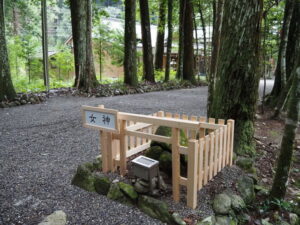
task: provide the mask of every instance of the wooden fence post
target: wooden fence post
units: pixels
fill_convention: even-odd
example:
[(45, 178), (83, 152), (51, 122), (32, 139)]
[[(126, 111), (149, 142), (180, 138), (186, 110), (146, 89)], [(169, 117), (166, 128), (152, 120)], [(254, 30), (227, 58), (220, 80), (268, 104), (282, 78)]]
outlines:
[(100, 132), (100, 144), (101, 148), (102, 162), (102, 170), (104, 173), (108, 172), (108, 166), (107, 149), (107, 132), (101, 131)]
[(193, 209), (195, 209), (197, 205), (197, 186), (198, 178), (197, 174), (198, 168), (198, 150), (199, 146), (198, 145), (198, 141), (194, 139), (190, 140), (189, 139), (188, 148), (188, 165), (187, 184), (187, 206)]
[(228, 121), (231, 125), (231, 135), (230, 139), (231, 137), (230, 146), (230, 156), (229, 165), (232, 166), (233, 160), (233, 156), (234, 140), (234, 127), (235, 121), (233, 120), (228, 120)]
[(120, 126), (120, 173), (123, 177), (126, 173), (127, 165), (126, 160), (126, 156), (128, 145), (128, 139), (125, 132), (126, 128), (126, 120), (122, 120)]
[(178, 128), (172, 128), (172, 177), (173, 199), (175, 202), (179, 202), (180, 196), (180, 156), (179, 149), (180, 133), (180, 129)]
[(198, 165), (198, 189), (199, 191), (202, 187), (203, 183), (204, 172), (203, 161), (205, 142), (204, 138), (201, 138), (199, 141), (199, 151), (198, 156), (199, 154)]

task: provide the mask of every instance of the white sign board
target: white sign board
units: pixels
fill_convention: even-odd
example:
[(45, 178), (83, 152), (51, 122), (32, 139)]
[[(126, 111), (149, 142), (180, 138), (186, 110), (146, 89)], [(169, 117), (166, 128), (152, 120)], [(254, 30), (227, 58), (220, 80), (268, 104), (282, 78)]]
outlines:
[(118, 124), (117, 119), (118, 111), (114, 110), (97, 107), (83, 106), (82, 107), (82, 112), (83, 124), (85, 127), (92, 128), (96, 128), (96, 129), (108, 131), (113, 132), (118, 132)]

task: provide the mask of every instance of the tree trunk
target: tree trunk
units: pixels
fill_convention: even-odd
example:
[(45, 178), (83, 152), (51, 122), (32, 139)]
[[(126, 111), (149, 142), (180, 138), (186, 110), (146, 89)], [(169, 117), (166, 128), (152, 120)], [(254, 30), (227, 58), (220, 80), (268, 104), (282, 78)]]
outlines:
[(91, 18), (91, 0), (70, 0), (71, 17), (74, 48), (75, 70), (76, 77), (75, 78), (75, 86), (86, 91), (90, 91), (90, 89), (98, 85), (98, 80), (97, 82), (95, 71), (93, 57), (92, 49)]
[(169, 81), (170, 77), (170, 69), (171, 57), (172, 45), (173, 27), (172, 23), (173, 19), (173, 0), (168, 0), (168, 31), (167, 48), (166, 64), (165, 75), (165, 82)]
[(9, 100), (11, 100), (16, 97), (16, 95), (11, 78), (7, 48), (6, 43), (5, 32), (4, 11), (4, 0), (0, 0), (0, 101)]
[(43, 57), (43, 69), (44, 75), (43, 73), (44, 83), (44, 87), (45, 85), (48, 92), (49, 90), (49, 76), (48, 71), (49, 73), (48, 64), (48, 39), (47, 20), (47, 0), (42, 0), (41, 3), (42, 24), (42, 39)]
[[(295, 49), (297, 58), (294, 66), (292, 71), (293, 81), (290, 98), (289, 98), (287, 119), (286, 117), (284, 132), (281, 144), (280, 152), (279, 157), (277, 163), (277, 167), (275, 176), (270, 194), (271, 198), (283, 199), (285, 195), (288, 183), (288, 178), (291, 165), (294, 145), (295, 135), (296, 137), (296, 131), (299, 119), (300, 95), (300, 32), (298, 32), (296, 37), (297, 37)], [(295, 26), (300, 27), (300, 20), (299, 19), (295, 22)], [(296, 1), (298, 5), (300, 2), (299, 0)]]
[(280, 43), (278, 55), (277, 64), (275, 72), (275, 79), (273, 88), (270, 95), (271, 95), (271, 106), (274, 102), (276, 104), (277, 99), (279, 96), (281, 91), (284, 87), (286, 82), (286, 59), (287, 43), (288, 39), (289, 27), (293, 11), (294, 0), (287, 0), (286, 3), (284, 17), (281, 33), (280, 39)]
[(223, 17), (224, 4), (225, 0), (218, 0), (218, 2), (214, 1), (214, 5), (213, 7), (214, 11), (213, 26), (212, 45), (212, 49), (211, 60), (210, 69), (208, 79), (208, 91), (207, 110), (207, 114), (210, 118), (212, 113), (211, 109), (213, 104), (214, 92), (217, 73), (216, 75), (219, 56), (221, 36)]
[(206, 35), (205, 22), (203, 14), (202, 6), (201, 5), (201, 1), (199, 0), (198, 3), (199, 11), (201, 22), (203, 34), (204, 51), (204, 63), (203, 65), (204, 71), (207, 75), (207, 49), (206, 42), (207, 44)]
[(163, 64), (164, 46), (165, 26), (166, 18), (166, 8), (167, 0), (160, 0), (159, 13), (159, 20), (158, 25), (156, 46), (155, 61), (155, 69), (158, 70), (162, 70), (163, 68)]
[(300, 29), (300, 27), (297, 27), (297, 20), (299, 20), (300, 14), (300, 5), (299, 1), (295, 1), (294, 6), (294, 8), (290, 24), (288, 38), (286, 54), (286, 80), (290, 80), (289, 79), (290, 76), (295, 63), (296, 58), (295, 49), (297, 37), (298, 29)]
[(183, 51), (183, 80), (187, 80), (193, 83), (197, 82), (196, 81), (195, 79), (194, 68), (194, 52), (193, 31), (193, 4), (192, 0), (184, 0), (185, 2), (184, 24)]
[(226, 2), (224, 8), (224, 14), (221, 34), (222, 39), (217, 66), (216, 87), (214, 93), (214, 97), (211, 116), (222, 119), (235, 119), (235, 131), (234, 150), (239, 155), (253, 155), (255, 151), (252, 140), (254, 132), (253, 122), (255, 114), (256, 104), (258, 95), (259, 73), (258, 74), (259, 56), (260, 32), (261, 19), (263, 0), (257, 0), (251, 1), (245, 0), (233, 0)]
[[(197, 59), (195, 62), (196, 65), (195, 66), (196, 71), (193, 71), (197, 73), (198, 72), (200, 73), (200, 65), (199, 45), (198, 33), (197, 30), (198, 30), (196, 20), (196, 16), (194, 10), (193, 13), (193, 19), (194, 29), (195, 35), (196, 51), (196, 58), (198, 58), (199, 56), (199, 63)], [(197, 61), (199, 65), (198, 64), (198, 69), (199, 71), (197, 71), (196, 66), (197, 68)], [(196, 76), (198, 77), (198, 82), (200, 78), (200, 76)]]
[(179, 37), (178, 44), (179, 46), (178, 51), (177, 68), (176, 78), (178, 79), (182, 79), (183, 77), (183, 52), (184, 28), (184, 24), (185, 6), (185, 1), (187, 0), (179, 0)]
[(134, 0), (125, 0), (125, 26), (124, 47), (125, 47), (124, 52), (124, 83), (132, 86), (136, 86), (138, 84), (137, 71), (137, 67), (136, 46), (136, 27), (135, 23), (136, 15), (136, 1)]
[(143, 60), (144, 74), (144, 78), (146, 81), (155, 82), (154, 72), (153, 63), (152, 42), (151, 41), (151, 30), (150, 26), (149, 11), (148, 0), (140, 0), (140, 7), (141, 27), (142, 33), (143, 53)]

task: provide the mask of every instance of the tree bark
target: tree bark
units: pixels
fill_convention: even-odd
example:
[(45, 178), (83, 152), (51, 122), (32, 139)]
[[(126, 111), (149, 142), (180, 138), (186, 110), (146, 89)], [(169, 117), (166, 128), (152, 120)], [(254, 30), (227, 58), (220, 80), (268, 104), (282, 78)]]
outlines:
[(194, 68), (194, 52), (193, 31), (193, 27), (194, 29), (193, 22), (193, 4), (192, 0), (184, 0), (185, 2), (184, 24), (183, 51), (183, 80), (187, 80), (193, 83), (197, 82), (196, 81), (195, 79)]
[[(294, 142), (296, 134), (296, 131), (299, 119), (300, 95), (300, 32), (298, 32), (296, 37), (297, 37), (295, 49), (297, 58), (292, 72), (293, 79), (293, 83), (289, 100), (288, 107), (288, 112), (285, 124), (284, 132), (281, 144), (280, 152), (279, 157), (277, 163), (277, 167), (275, 176), (270, 194), (271, 198), (283, 199), (285, 195), (288, 183), (288, 178), (291, 165), (294, 146)], [(300, 20), (299, 19), (294, 23), (300, 28)], [(300, 0), (297, 0), (297, 4), (299, 4)]]
[(253, 122), (255, 114), (258, 93), (259, 75), (258, 71), (259, 59), (260, 29), (263, 0), (257, 0), (251, 1), (245, 0), (233, 0), (226, 2), (224, 8), (224, 14), (221, 33), (222, 39), (217, 66), (216, 85), (214, 93), (214, 97), (211, 116), (224, 119), (235, 119), (235, 125), (234, 151), (239, 155), (253, 155), (255, 151), (252, 140), (254, 132)]
[(280, 93), (284, 87), (286, 82), (286, 58), (287, 44), (289, 31), (289, 27), (293, 11), (294, 0), (287, 0), (286, 3), (284, 17), (281, 33), (280, 40), (280, 44), (278, 54), (277, 64), (275, 72), (275, 79), (273, 88), (270, 95), (271, 97), (271, 106), (273, 102), (274, 103), (276, 104), (277, 98), (279, 97)]
[(173, 28), (172, 22), (173, 20), (173, 0), (168, 0), (168, 31), (167, 48), (166, 62), (165, 75), (165, 82), (169, 81), (170, 77), (170, 70), (171, 56), (172, 46)]
[(47, 0), (42, 0), (41, 3), (42, 24), (42, 40), (43, 58), (43, 69), (44, 75), (43, 73), (44, 83), (44, 87), (45, 85), (48, 92), (49, 90), (49, 76), (48, 71), (49, 73), (48, 64), (48, 38), (47, 19)]
[(4, 10), (4, 0), (0, 0), (0, 101), (9, 100), (13, 100), (16, 96), (16, 95), (11, 78), (7, 48), (5, 35), (5, 31)]
[(213, 13), (214, 16), (213, 21), (214, 21), (213, 25), (212, 46), (212, 52), (211, 56), (210, 69), (208, 79), (208, 90), (207, 109), (207, 114), (210, 118), (212, 113), (211, 109), (213, 104), (214, 92), (217, 73), (216, 75), (219, 56), (220, 47), (221, 35), (223, 16), (224, 4), (225, 0), (218, 0), (213, 2), (214, 6), (213, 7), (214, 12)]
[(154, 72), (153, 63), (152, 42), (151, 41), (151, 31), (149, 15), (149, 11), (148, 0), (140, 0), (140, 7), (141, 27), (142, 33), (143, 53), (143, 60), (144, 74), (144, 78), (146, 81), (155, 82)]
[(207, 74), (207, 46), (206, 42), (207, 44), (206, 35), (206, 31), (205, 26), (206, 28), (205, 21), (203, 14), (203, 10), (201, 5), (201, 1), (199, 0), (198, 3), (199, 11), (201, 22), (203, 34), (204, 51), (204, 63), (203, 67), (206, 74)]
[(179, 0), (179, 38), (178, 43), (179, 47), (178, 50), (177, 69), (176, 78), (178, 79), (182, 79), (183, 77), (183, 49), (184, 43), (183, 45), (184, 37), (184, 24), (185, 6), (185, 1), (187, 0)]
[(125, 29), (124, 46), (125, 48), (124, 53), (125, 51), (124, 58), (124, 83), (129, 84), (127, 85), (135, 86), (138, 84), (137, 69), (136, 45), (136, 27), (135, 23), (136, 15), (136, 1), (134, 0), (125, 0)]
[(164, 46), (165, 26), (166, 20), (166, 8), (167, 0), (160, 0), (159, 13), (159, 20), (157, 30), (156, 52), (155, 55), (155, 69), (158, 70), (162, 70), (163, 68), (163, 64)]
[(98, 85), (95, 72), (92, 49), (91, 18), (92, 9), (91, 11), (91, 0), (70, 0), (71, 17), (74, 48), (75, 70), (76, 77), (75, 78), (75, 86), (86, 91), (90, 91), (94, 87)]

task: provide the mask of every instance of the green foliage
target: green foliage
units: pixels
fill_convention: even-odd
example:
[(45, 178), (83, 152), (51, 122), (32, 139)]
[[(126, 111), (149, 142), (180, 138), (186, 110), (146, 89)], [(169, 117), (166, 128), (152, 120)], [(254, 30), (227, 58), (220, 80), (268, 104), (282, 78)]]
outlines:
[(269, 211), (269, 210), (274, 208), (275, 207), (281, 209), (279, 210), (292, 211), (293, 207), (294, 207), (294, 203), (283, 200), (276, 199), (272, 200), (267, 199), (267, 200), (263, 202), (260, 206), (260, 209), (264, 211), (264, 212)]
[(57, 75), (58, 80), (65, 80), (69, 75), (72, 70), (74, 70), (74, 57), (70, 50), (68, 48), (64, 47), (60, 47), (60, 51), (53, 56), (51, 57), (50, 62), (52, 65), (56, 67), (56, 73), (50, 77), (55, 79), (55, 77), (53, 76)]

